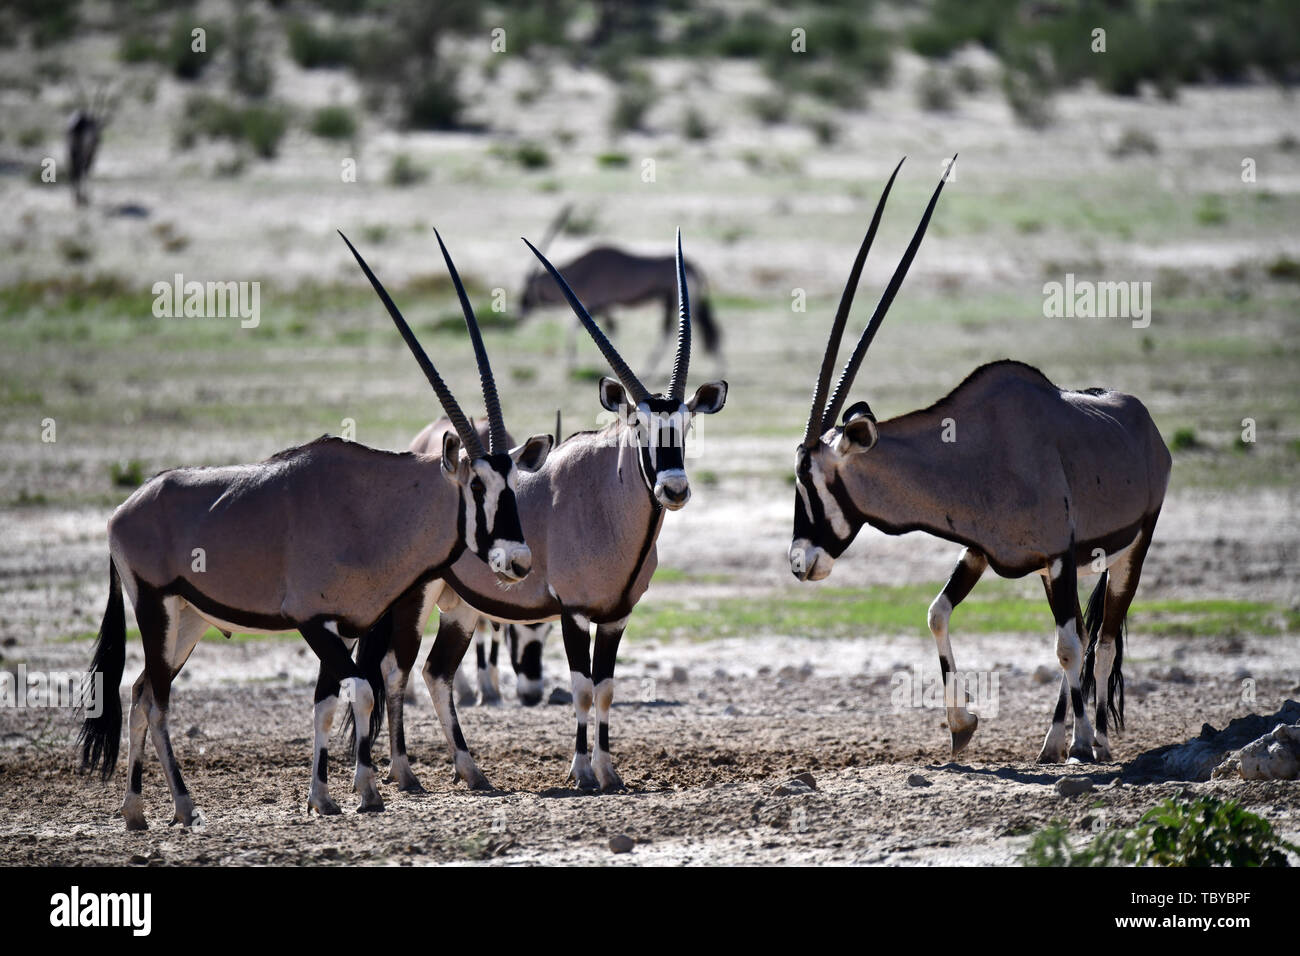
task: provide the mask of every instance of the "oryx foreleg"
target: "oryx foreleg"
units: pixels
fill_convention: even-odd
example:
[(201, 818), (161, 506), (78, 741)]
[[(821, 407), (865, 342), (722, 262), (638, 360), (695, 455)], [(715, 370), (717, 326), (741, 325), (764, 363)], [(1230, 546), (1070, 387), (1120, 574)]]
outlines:
[(967, 548), (963, 552), (946, 585), (930, 606), (928, 614), (929, 627), (936, 641), (945, 692), (945, 704), (951, 739), (951, 751), (954, 756), (961, 752), (970, 740), (978, 725), (978, 716), (966, 709), (954, 694), (956, 687), (965, 685), (958, 680), (949, 635), (949, 621), (953, 610), (970, 592), (988, 566), (987, 558), (980, 552)]
[(1073, 735), (1068, 752), (1068, 758), (1088, 761), (1092, 759), (1093, 732), (1084, 707), (1081, 686), (1083, 647), (1080, 637), (1082, 620), (1077, 591), (1077, 570), (1072, 548), (1052, 562), (1045, 584), (1056, 627), (1056, 651), (1063, 673), (1061, 691), (1051, 725), (1038, 759), (1039, 763), (1057, 763), (1067, 760), (1065, 722), (1067, 694), (1073, 714)]
[(566, 612), (561, 617), (562, 632), (571, 675), (571, 686), (576, 718), (575, 748), (569, 776), (581, 790), (597, 790), (600, 785), (592, 769), (588, 748), (588, 715), (593, 702), (593, 686), (590, 659), (590, 627), (588, 618)]
[(493, 790), (491, 784), (475, 765), (459, 724), (452, 692), (456, 672), (471, 641), (474, 628), (478, 618), (478, 612), (458, 600), (451, 608), (442, 608), (437, 635), (423, 669), (423, 674), (441, 725), (451, 750), (454, 766), (453, 782), (463, 779), (471, 790)]
[[(144, 648), (146, 675), (149, 693), (139, 696), (139, 703), (145, 706), (148, 728), (172, 796), (175, 810), (173, 821), (188, 826), (194, 822), (195, 814), (193, 800), (185, 784), (170, 740), (168, 717), (171, 685), (207, 626), (179, 597), (164, 598), (141, 585), (136, 611)], [(139, 718), (133, 706), (132, 724)], [(138, 821), (143, 824), (143, 811), (138, 813)]]
[(614, 692), (614, 672), (618, 647), (627, 623), (626, 618), (616, 623), (596, 625), (595, 648), (591, 679), (594, 686), (594, 701), (597, 726), (597, 740), (592, 767), (601, 789), (606, 792), (622, 789), (625, 785), (614, 768), (610, 751), (609, 718)]

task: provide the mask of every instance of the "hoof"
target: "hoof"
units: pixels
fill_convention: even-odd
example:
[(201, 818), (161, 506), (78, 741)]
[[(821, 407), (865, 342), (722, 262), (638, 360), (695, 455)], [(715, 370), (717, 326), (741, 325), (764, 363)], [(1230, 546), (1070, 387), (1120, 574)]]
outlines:
[(148, 825), (143, 815), (127, 815), (125, 821), (126, 830), (130, 832), (143, 831), (148, 830)]
[(1089, 763), (1093, 762), (1093, 749), (1089, 746), (1073, 746), (1069, 752), (1069, 762), (1085, 763)]
[(327, 795), (323, 796), (309, 798), (308, 813), (314, 810), (321, 816), (328, 816), (339, 815), (342, 811), (338, 804)]
[(1107, 745), (1098, 743), (1094, 745), (1093, 754), (1096, 761), (1102, 763), (1108, 763), (1112, 762), (1112, 757), (1110, 749)]
[(1064, 748), (1054, 748), (1045, 746), (1040, 752), (1037, 761), (1040, 764), (1056, 764), (1063, 763), (1067, 760), (1067, 755)]
[(978, 724), (978, 716), (973, 714), (970, 725), (964, 729), (951, 731), (952, 756), (956, 756), (965, 749), (977, 728)]
[(410, 793), (425, 793), (427, 792), (418, 779), (413, 776), (399, 783), (398, 788), (399, 792)]
[(357, 809), (357, 813), (377, 813), (384, 812), (385, 808), (382, 798), (375, 794), (373, 799), (363, 800)]
[(491, 791), (495, 789), (481, 772), (476, 772), (464, 779), (469, 790), (482, 792)]
[(586, 792), (595, 792), (601, 789), (600, 785), (595, 775), (589, 767), (573, 767), (567, 779), (574, 782), (578, 790)]

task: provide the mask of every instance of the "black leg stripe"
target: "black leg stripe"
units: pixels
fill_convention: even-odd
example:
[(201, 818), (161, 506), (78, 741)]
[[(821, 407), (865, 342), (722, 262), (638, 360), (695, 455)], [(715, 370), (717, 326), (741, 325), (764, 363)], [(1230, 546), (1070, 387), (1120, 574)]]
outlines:
[(575, 749), (575, 753), (581, 755), (586, 754), (588, 750), (587, 735), (587, 725), (581, 722), (577, 727)]
[(328, 749), (323, 747), (318, 750), (317, 767), (317, 779), (322, 783), (327, 782), (328, 769)]
[(609, 727), (607, 722), (601, 721), (598, 726), (598, 749), (608, 753), (610, 750)]

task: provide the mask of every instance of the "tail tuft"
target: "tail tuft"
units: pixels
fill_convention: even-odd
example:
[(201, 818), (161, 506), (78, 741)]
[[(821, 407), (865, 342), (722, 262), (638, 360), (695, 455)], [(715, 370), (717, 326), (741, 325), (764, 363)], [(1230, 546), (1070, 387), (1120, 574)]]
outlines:
[(81, 772), (100, 771), (102, 779), (106, 781), (112, 776), (119, 752), (123, 716), (119, 688), (125, 665), (125, 616), (119, 576), (110, 557), (109, 596), (90, 667), (83, 685), (82, 705), (84, 710), (88, 702), (98, 705), (99, 715), (85, 717), (77, 742), (82, 751)]

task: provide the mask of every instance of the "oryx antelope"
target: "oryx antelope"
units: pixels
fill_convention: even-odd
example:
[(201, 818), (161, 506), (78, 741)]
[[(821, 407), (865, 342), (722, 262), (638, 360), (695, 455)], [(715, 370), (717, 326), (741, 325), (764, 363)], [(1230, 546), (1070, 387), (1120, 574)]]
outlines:
[[(673, 256), (641, 256), (610, 246), (597, 246), (560, 268), (575, 293), (592, 315), (599, 317), (614, 331), (613, 307), (662, 302), (664, 310), (660, 336), (647, 363), (648, 370), (655, 371), (666, 350), (672, 332), (676, 299), (677, 265)], [(696, 290), (697, 314), (692, 321), (698, 326), (706, 352), (720, 362), (720, 331), (714, 319), (704, 276), (695, 264), (687, 260), (684, 264), (687, 277)], [(521, 320), (536, 308), (565, 305), (565, 297), (539, 266), (533, 266), (519, 298)], [(577, 321), (569, 326), (566, 338), (566, 362), (571, 369), (575, 362)], [(569, 212), (566, 206), (560, 221)]]
[(117, 757), (122, 720), (118, 688), (125, 662), (123, 587), (134, 606), (145, 654), (145, 669), (132, 689), (129, 737), (129, 780), (122, 810), (128, 830), (146, 827), (140, 786), (146, 731), (150, 732), (171, 791), (177, 821), (191, 824), (195, 809), (169, 742), (168, 709), (171, 685), (205, 631), (278, 632), (298, 629), (322, 663), (315, 697), (313, 766), (308, 807), (326, 815), (339, 812), (327, 789), (327, 739), (342, 682), (349, 687), (355, 726), (371, 730), (357, 734), (355, 783), (363, 811), (383, 810), (370, 755), (373, 703), (383, 687), (378, 663), (388, 647), (385, 640), (363, 640), (355, 664), (344, 641), (366, 636), (404, 591), (435, 578), (468, 551), (494, 581), (517, 581), (527, 575), (533, 559), (521, 533), (515, 494), (518, 470), (539, 468), (552, 444), (551, 436), (539, 436), (508, 452), (499, 439), (504, 432), (495, 385), (477, 324), (449, 255), (441, 248), (459, 296), (475, 351), (493, 438), (487, 451), (387, 293), (356, 250), (347, 243), (422, 368), (455, 428), (443, 437), (440, 457), (384, 452), (328, 436), (255, 464), (170, 470), (153, 477), (116, 510), (109, 522), (110, 595), (90, 672), (105, 677), (106, 701), (101, 716), (86, 719), (81, 734), (84, 767), (111, 776)]
[[(406, 682), (417, 655), (424, 623), (436, 602), (441, 612), (438, 633), (422, 671), (453, 756), (456, 777), (477, 790), (491, 787), (474, 763), (458, 722), (452, 692), (453, 679), (480, 616), (511, 624), (560, 620), (570, 671), (577, 725), (571, 775), (582, 789), (615, 789), (623, 786), (610, 756), (609, 723), (616, 653), (631, 612), (645, 592), (657, 564), (656, 542), (665, 511), (683, 508), (691, 493), (685, 469), (685, 439), (693, 416), (722, 410), (728, 390), (724, 381), (706, 383), (686, 400), (692, 320), (679, 236), (677, 262), (679, 293), (678, 340), (673, 372), (666, 394), (651, 394), (611, 344), (560, 272), (529, 243), (616, 374), (599, 382), (600, 403), (618, 418), (602, 430), (576, 433), (556, 447), (540, 471), (520, 477), (517, 493), (521, 522), (533, 547), (534, 571), (524, 582), (504, 589), (472, 562), (461, 560), (443, 574), (443, 581), (411, 589), (394, 608), (392, 652), (384, 660), (392, 751), (391, 777), (405, 789), (419, 789), (405, 751), (401, 711)], [(594, 757), (589, 753), (587, 729), (593, 705), (598, 729)], [(590, 656), (593, 624), (595, 655)]]
[[(933, 406), (878, 423), (867, 402), (853, 403), (836, 424), (857, 370), (916, 253), (944, 183), (939, 184), (902, 259), (828, 399), (830, 381), (855, 289), (897, 170), (886, 186), (853, 266), (830, 333), (805, 433), (795, 455), (797, 491), (790, 565), (799, 580), (822, 580), (865, 523), (891, 535), (921, 530), (965, 546), (959, 562), (928, 612), (929, 626), (936, 640), (945, 687), (956, 673), (948, 632), (949, 617), (989, 566), (1005, 578), (1041, 573), (1056, 626), (1056, 651), (1063, 672), (1059, 700), (1038, 761), (1110, 760), (1106, 717), (1123, 722), (1123, 627), (1166, 491), (1172, 459), (1150, 415), (1136, 398), (1107, 389), (1067, 390), (1053, 385), (1038, 369), (1009, 360), (982, 366)], [(963, 750), (977, 727), (977, 718), (950, 694), (945, 700), (953, 754)], [(1086, 661), (1076, 578), (1095, 570), (1103, 572), (1089, 603)], [(1096, 692), (1096, 735), (1083, 706), (1090, 689)], [(1073, 736), (1067, 748), (1065, 721), (1067, 699), (1073, 711)], [(955, 424), (955, 440), (944, 440), (947, 422)]]
[(88, 201), (88, 181), (102, 133), (111, 120), (111, 96), (97, 87), (88, 101), (83, 91), (80, 104), (68, 120), (65, 133), (68, 157), (67, 162), (76, 205), (85, 205)]

